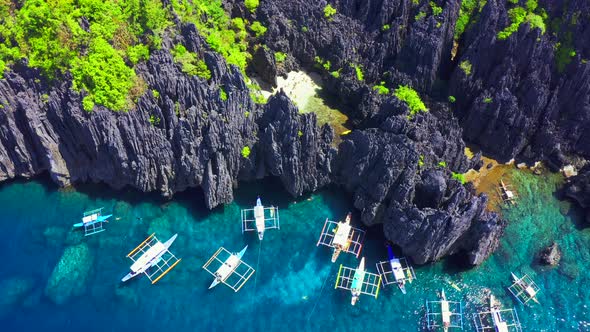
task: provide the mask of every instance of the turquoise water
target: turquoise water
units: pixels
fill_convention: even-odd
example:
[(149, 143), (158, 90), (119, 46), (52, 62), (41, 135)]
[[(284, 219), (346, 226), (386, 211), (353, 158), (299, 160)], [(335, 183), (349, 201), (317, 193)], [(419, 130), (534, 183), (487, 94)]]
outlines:
[[(484, 288), (490, 289), (507, 306), (515, 306), (526, 331), (590, 331), (590, 273), (590, 229), (583, 229), (575, 212), (568, 204), (556, 200), (553, 193), (559, 180), (557, 176), (538, 177), (524, 173), (515, 173), (513, 180), (521, 196), (519, 206), (505, 212), (511, 222), (499, 250), (486, 263), (475, 269), (464, 271), (448, 260), (432, 265), (416, 268), (417, 280), (409, 286), (407, 296), (392, 287), (382, 289), (377, 300), (364, 295), (355, 307), (350, 306), (350, 293), (333, 289), (339, 262), (354, 268), (359, 261), (349, 255), (341, 255), (336, 265), (330, 263), (330, 250), (315, 245), (325, 218), (342, 219), (353, 204), (350, 199), (336, 190), (327, 190), (295, 200), (270, 181), (260, 184), (242, 184), (236, 193), (237, 201), (209, 212), (202, 207), (202, 197), (198, 191), (183, 193), (170, 202), (136, 192), (116, 192), (100, 187), (88, 186), (61, 191), (44, 181), (16, 182), (0, 185), (0, 248), (3, 258), (0, 270), (0, 322), (3, 331), (47, 330), (122, 331), (173, 329), (177, 331), (275, 331), (289, 329), (312, 331), (331, 329), (346, 331), (365, 328), (374, 331), (417, 331), (424, 326), (424, 301), (436, 298), (435, 292), (443, 287), (449, 298), (466, 302), (465, 330), (473, 332), (472, 315), (481, 301)], [(183, 260), (155, 286), (142, 276), (123, 285), (118, 281), (125, 275), (130, 264), (125, 255), (153, 231), (162, 241), (175, 233), (180, 234), (170, 250)], [(212, 290), (206, 290), (213, 278), (200, 267), (221, 246), (233, 251), (241, 249), (246, 243), (250, 246), (243, 259), (257, 270), (238, 294), (221, 285)], [(240, 208), (250, 208), (260, 192), (264, 202), (279, 205), (282, 229), (268, 231), (261, 244), (254, 233), (242, 235), (239, 218)], [(516, 305), (507, 292), (510, 271), (530, 274), (543, 289), (539, 299), (542, 304), (526, 308)], [(70, 226), (79, 220), (82, 211), (101, 206), (115, 215), (104, 233), (85, 238)], [(387, 257), (379, 227), (369, 230), (363, 251), (369, 270), (374, 271), (376, 261)], [(554, 239), (563, 249), (562, 265), (553, 269), (535, 266), (535, 253)], [(450, 279), (462, 288), (461, 293), (449, 286)], [(58, 264), (59, 269), (52, 279), (52, 272)]]

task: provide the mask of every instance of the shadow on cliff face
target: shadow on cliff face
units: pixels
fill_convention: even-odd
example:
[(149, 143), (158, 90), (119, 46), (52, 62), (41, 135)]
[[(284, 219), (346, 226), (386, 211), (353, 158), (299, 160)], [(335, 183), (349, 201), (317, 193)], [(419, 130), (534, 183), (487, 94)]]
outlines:
[(443, 271), (448, 274), (454, 274), (472, 269), (473, 265), (469, 264), (469, 258), (467, 253), (461, 251), (457, 253), (446, 257), (442, 260), (443, 264)]

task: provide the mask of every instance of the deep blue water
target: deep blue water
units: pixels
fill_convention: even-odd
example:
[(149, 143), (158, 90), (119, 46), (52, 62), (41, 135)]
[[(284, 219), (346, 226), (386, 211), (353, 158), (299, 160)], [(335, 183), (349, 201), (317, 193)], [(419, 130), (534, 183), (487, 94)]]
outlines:
[[(359, 260), (343, 253), (336, 264), (330, 264), (330, 250), (315, 246), (325, 218), (342, 219), (352, 206), (350, 198), (333, 188), (295, 200), (273, 183), (241, 184), (234, 203), (211, 211), (204, 209), (199, 191), (185, 192), (168, 202), (136, 191), (115, 192), (102, 187), (90, 186), (59, 190), (44, 181), (12, 182), (0, 185), (0, 248), (3, 257), (0, 272), (0, 322), (2, 331), (30, 331), (40, 329), (48, 331), (138, 331), (142, 330), (207, 331), (276, 331), (290, 329), (313, 331), (324, 330), (418, 331), (424, 324), (424, 304), (427, 299), (435, 300), (437, 291), (443, 288), (451, 299), (463, 301), (465, 305), (464, 330), (473, 332), (472, 315), (483, 301), (483, 291), (488, 288), (508, 307), (516, 307), (525, 331), (590, 331), (590, 229), (584, 228), (575, 210), (568, 203), (557, 201), (553, 194), (561, 178), (554, 175), (539, 177), (526, 173), (513, 172), (512, 181), (521, 195), (518, 206), (504, 211), (510, 223), (499, 250), (479, 268), (463, 271), (450, 260), (416, 268), (417, 280), (409, 286), (407, 296), (392, 287), (382, 289), (377, 299), (363, 296), (355, 307), (350, 306), (350, 293), (333, 289), (339, 264), (355, 267)], [(175, 233), (180, 234), (170, 250), (183, 260), (155, 286), (142, 276), (122, 285), (119, 281), (127, 272), (130, 262), (125, 255), (153, 231), (163, 241)], [(246, 243), (250, 246), (243, 260), (256, 269), (255, 274), (237, 294), (222, 284), (211, 291), (206, 289), (213, 278), (200, 267), (221, 246), (233, 251), (241, 249)], [(265, 202), (280, 206), (281, 230), (268, 230), (261, 244), (254, 233), (242, 235), (240, 225), (240, 209), (252, 207), (259, 193)], [(543, 289), (539, 297), (542, 305), (527, 307), (517, 305), (507, 292), (510, 271), (530, 274)], [(78, 222), (83, 211), (101, 206), (115, 215), (105, 232), (86, 238), (71, 229), (71, 224)], [(375, 271), (375, 262), (386, 258), (383, 238), (377, 228), (369, 229), (363, 251), (369, 271)], [(563, 249), (563, 260), (559, 267), (551, 269), (535, 265), (535, 253), (555, 239)], [(49, 280), (65, 251), (67, 254), (53, 280), (62, 280), (55, 284)], [(449, 286), (449, 280), (460, 286), (461, 293)]]

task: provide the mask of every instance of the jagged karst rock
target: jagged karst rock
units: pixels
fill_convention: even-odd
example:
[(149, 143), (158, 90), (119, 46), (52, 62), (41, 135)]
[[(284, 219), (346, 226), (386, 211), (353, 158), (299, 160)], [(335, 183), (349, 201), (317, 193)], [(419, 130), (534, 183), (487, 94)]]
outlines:
[[(590, 127), (590, 64), (582, 60), (590, 56), (588, 38), (574, 38), (572, 47), (578, 55), (570, 58), (571, 63), (563, 69), (559, 69), (555, 45), (559, 42), (563, 47), (566, 42), (564, 34), (582, 35), (590, 29), (590, 21), (587, 15), (578, 15), (590, 11), (588, 2), (579, 0), (567, 2), (538, 1), (539, 7), (546, 9), (549, 19), (561, 17), (561, 32), (556, 39), (549, 31), (544, 34), (538, 29), (532, 29), (525, 23), (505, 41), (497, 38), (497, 33), (510, 24), (507, 13), (508, 5), (505, 1), (491, 0), (486, 3), (472, 29), (466, 32), (459, 48), (457, 63), (468, 62), (472, 68), (470, 74), (456, 66), (451, 78), (449, 95), (455, 95), (457, 102), (456, 110), (468, 140), (481, 146), (487, 153), (503, 160), (519, 157), (530, 162), (546, 159), (552, 169), (558, 169), (568, 163), (562, 153), (575, 153), (590, 157), (590, 136), (585, 128)], [(574, 17), (580, 17), (573, 26), (569, 23)], [(552, 28), (547, 21), (547, 29)]]
[[(391, 115), (382, 123), (381, 127), (355, 131), (345, 137), (336, 160), (336, 182), (342, 184), (348, 191), (353, 192), (355, 207), (360, 210), (363, 223), (370, 225), (379, 222), (383, 223), (385, 236), (403, 249), (404, 253), (412, 257), (414, 261), (420, 264), (436, 260), (453, 253), (463, 253), (470, 264), (479, 264), (497, 248), (506, 223), (494, 213), (486, 211), (487, 197), (475, 196), (472, 188), (463, 186), (450, 178), (449, 168), (440, 166), (439, 162), (444, 160), (451, 169), (465, 169), (473, 162), (466, 158), (462, 151), (461, 130), (454, 119), (439, 112), (416, 115), (415, 121), (408, 121), (405, 116), (406, 112), (399, 110), (390, 114), (400, 113), (400, 115)], [(425, 153), (422, 159), (417, 151)]]
[[(117, 114), (98, 106), (91, 114), (81, 110), (81, 94), (72, 90), (67, 77), (51, 84), (43, 81), (39, 73), (23, 65), (14, 67), (0, 83), (0, 98), (5, 110), (0, 113), (0, 180), (18, 177), (32, 177), (46, 171), (61, 185), (82, 181), (103, 182), (115, 188), (130, 186), (143, 191), (157, 191), (168, 197), (191, 186), (203, 188), (206, 206), (210, 208), (233, 200), (233, 190), (241, 180), (253, 180), (268, 176), (277, 176), (289, 193), (297, 195), (334, 183), (354, 194), (354, 206), (361, 211), (362, 221), (368, 225), (383, 223), (386, 237), (398, 245), (418, 263), (426, 263), (450, 254), (463, 253), (470, 264), (480, 264), (496, 247), (506, 223), (485, 209), (487, 197), (475, 195), (473, 189), (450, 179), (451, 171), (461, 173), (480, 163), (480, 154), (469, 160), (464, 155), (463, 132), (446, 103), (429, 102), (430, 112), (417, 114), (409, 121), (407, 106), (394, 97), (378, 95), (372, 88), (373, 83), (383, 80), (393, 89), (400, 84), (410, 84), (422, 92), (438, 93), (437, 80), (448, 75), (456, 64), (450, 61), (454, 24), (458, 14), (458, 2), (440, 3), (444, 11), (436, 17), (431, 15), (428, 2), (413, 8), (411, 1), (335, 1), (338, 13), (329, 21), (322, 14), (325, 2), (284, 1), (263, 1), (255, 14), (245, 11), (240, 0), (225, 1), (233, 14), (259, 20), (269, 28), (262, 40), (269, 48), (260, 47), (251, 65), (269, 81), (276, 80), (276, 72), (299, 67), (312, 68), (320, 59), (328, 89), (351, 108), (350, 114), (357, 129), (345, 138), (337, 150), (333, 145), (334, 131), (328, 126), (318, 127), (314, 114), (301, 114), (284, 93), (280, 92), (263, 106), (253, 104), (241, 73), (208, 47), (193, 25), (180, 26), (178, 34), (164, 39), (162, 50), (153, 52), (148, 61), (138, 65), (135, 70), (147, 83), (148, 91), (139, 98), (136, 109)], [(185, 75), (168, 51), (178, 41), (204, 59), (213, 76), (208, 80)], [(289, 53), (288, 60), (279, 70), (274, 60), (274, 51)], [(423, 20), (414, 19), (419, 10), (429, 13)], [(363, 72), (364, 80), (358, 79), (355, 66)], [(220, 98), (221, 87), (228, 95), (227, 101)], [(497, 102), (515, 102), (509, 95)], [(251, 154), (241, 155), (246, 146)]]
[(584, 166), (577, 175), (569, 179), (569, 181), (565, 183), (563, 190), (564, 195), (578, 204), (581, 208), (585, 210), (585, 218), (587, 223), (590, 224), (590, 166)]

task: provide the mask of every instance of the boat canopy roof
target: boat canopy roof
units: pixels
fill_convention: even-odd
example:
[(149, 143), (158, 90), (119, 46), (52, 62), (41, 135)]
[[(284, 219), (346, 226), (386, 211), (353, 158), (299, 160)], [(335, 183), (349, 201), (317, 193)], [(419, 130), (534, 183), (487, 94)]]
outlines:
[(158, 241), (154, 244), (142, 255), (132, 264), (131, 269), (134, 272), (136, 272), (147, 264), (159, 254), (166, 250), (166, 249), (163, 243)]

